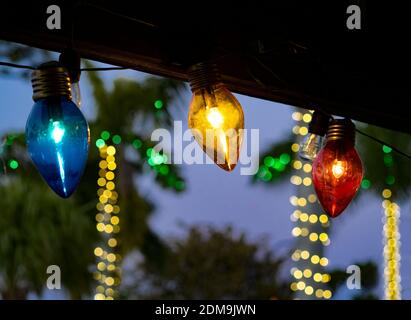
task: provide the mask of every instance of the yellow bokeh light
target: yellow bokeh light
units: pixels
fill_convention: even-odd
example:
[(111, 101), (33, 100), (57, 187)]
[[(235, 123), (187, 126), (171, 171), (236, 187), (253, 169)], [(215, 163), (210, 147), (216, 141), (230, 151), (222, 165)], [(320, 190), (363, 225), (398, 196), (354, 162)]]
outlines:
[(309, 258), (310, 255), (308, 251), (306, 250), (305, 250), (301, 252), (301, 258), (305, 260)]
[(116, 261), (116, 257), (115, 254), (111, 253), (107, 255), (107, 258), (106, 256), (107, 261), (112, 262)]
[(97, 269), (100, 271), (104, 271), (106, 268), (106, 264), (103, 262), (99, 262), (97, 265)]
[(105, 230), (104, 231), (109, 234), (113, 232), (113, 226), (111, 224), (107, 224), (105, 227)]
[(314, 281), (317, 282), (321, 282), (323, 277), (322, 276), (320, 273), (315, 273), (313, 277)]
[(112, 205), (110, 204), (106, 204), (104, 207), (104, 211), (108, 213), (111, 213), (113, 210), (114, 209)]
[(115, 174), (112, 172), (110, 171), (106, 173), (106, 179), (109, 180), (113, 180), (115, 178)]
[(301, 235), (304, 237), (308, 236), (309, 232), (310, 231), (306, 228), (301, 228)]
[(97, 222), (103, 222), (104, 220), (104, 215), (100, 213), (97, 213), (95, 218)]
[(120, 222), (118, 221), (120, 221), (118, 216), (112, 216), (110, 222), (111, 220), (111, 224), (116, 225)]
[(109, 170), (115, 170), (117, 166), (115, 162), (110, 162), (107, 167), (108, 167)]
[(312, 122), (311, 121), (311, 119), (312, 117), (310, 113), (305, 113), (303, 117), (303, 121), (306, 123)]
[(301, 229), (298, 227), (294, 227), (292, 230), (292, 235), (295, 237), (297, 237), (301, 235)]
[(104, 204), (105, 203), (108, 201), (108, 198), (103, 195), (99, 197), (99, 201)]
[(387, 189), (384, 189), (382, 193), (382, 196), (387, 199), (388, 197), (389, 199), (392, 195), (392, 194), (391, 190)]
[(319, 237), (321, 242), (326, 242), (328, 239), (328, 235), (325, 233), (321, 233)]
[(291, 205), (296, 206), (298, 203), (298, 198), (295, 196), (291, 196), (289, 199), (289, 200), (291, 204)]
[(290, 182), (295, 185), (301, 185), (302, 181), (302, 178), (298, 176), (294, 175), (290, 178)]
[(320, 259), (320, 265), (323, 266), (327, 266), (329, 262), (327, 258), (324, 257)]
[(308, 134), (308, 128), (306, 127), (300, 127), (299, 132), (300, 135), (304, 136)]
[(99, 223), (96, 225), (96, 229), (100, 232), (103, 232), (105, 230), (105, 226), (104, 223)]
[(323, 297), (326, 299), (330, 299), (332, 296), (332, 294), (330, 290), (324, 290), (323, 293)]
[(99, 293), (95, 295), (94, 298), (96, 300), (105, 300), (105, 298), (106, 298), (104, 294)]
[(310, 278), (312, 275), (312, 271), (309, 269), (305, 269), (303, 273), (304, 277), (306, 278)]
[(120, 207), (116, 205), (114, 205), (113, 208), (113, 213), (118, 214), (120, 211)]
[(300, 170), (302, 167), (303, 166), (301, 161), (297, 160), (296, 159), (293, 163), (293, 168), (297, 170)]
[(297, 284), (297, 289), (300, 290), (304, 290), (306, 285), (303, 281), (299, 281)]
[(314, 264), (318, 264), (320, 260), (319, 256), (317, 255), (313, 255), (311, 258), (311, 262)]
[(292, 129), (292, 131), (294, 134), (298, 134), (300, 129), (300, 126), (299, 125), (295, 125)]
[(321, 289), (317, 289), (315, 293), (316, 297), (318, 298), (322, 298), (323, 296), (323, 290)]
[(301, 112), (296, 112), (298, 111), (292, 113), (292, 119), (296, 121), (301, 121), (303, 118), (303, 116)]
[(314, 242), (318, 240), (318, 234), (316, 233), (311, 233), (309, 236), (310, 241)]
[(305, 294), (310, 295), (312, 295), (314, 291), (313, 288), (314, 287), (308, 286), (305, 288)]
[(315, 223), (319, 220), (318, 219), (317, 215), (313, 214), (312, 213), (309, 217), (309, 222), (314, 224)]
[(111, 155), (109, 155), (108, 157), (107, 155), (106, 161), (109, 163), (114, 163), (115, 161), (115, 157)]
[(117, 240), (114, 238), (110, 238), (108, 241), (108, 245), (111, 247), (113, 247), (117, 246)]
[(101, 256), (103, 253), (103, 249), (99, 247), (96, 247), (94, 250), (95, 257), (96, 256)]
[(115, 189), (115, 185), (114, 182), (110, 181), (108, 181), (106, 186), (107, 190), (111, 190), (110, 191)]
[(310, 173), (312, 169), (312, 165), (307, 163), (308, 164), (304, 164), (303, 168), (304, 172), (309, 173)]
[(307, 177), (303, 179), (303, 182), (304, 186), (310, 186), (312, 183), (312, 179), (308, 177)]
[(299, 144), (295, 143), (293, 145), (292, 143), (291, 150), (294, 152), (298, 152), (300, 147)]
[(292, 284), (291, 282), (290, 289), (293, 291), (297, 291), (298, 290), (297, 285), (297, 283), (293, 282)]
[(328, 218), (327, 215), (323, 214), (321, 215), (320, 215), (319, 219), (322, 224), (324, 224), (328, 222)]
[(293, 278), (300, 279), (301, 279), (303, 275), (303, 274), (300, 270), (296, 270), (293, 275), (295, 277)]
[(322, 277), (322, 282), (325, 283), (329, 282), (331, 280), (331, 276), (328, 274), (323, 274)]
[(300, 218), (301, 221), (304, 222), (308, 221), (308, 214), (304, 213), (302, 213), (299, 218)]
[(105, 280), (106, 285), (108, 286), (112, 286), (114, 283), (114, 279), (111, 277), (107, 277)]
[(298, 199), (297, 202), (298, 206), (304, 207), (305, 205), (306, 207), (307, 202), (305, 198), (302, 197)]
[(106, 180), (104, 178), (100, 178), (97, 180), (97, 184), (102, 187), (106, 184)]
[(115, 147), (113, 146), (108, 146), (106, 151), (109, 156), (111, 156), (115, 155), (116, 151)]
[(317, 200), (317, 196), (314, 194), (310, 194), (308, 197), (308, 201), (311, 203), (315, 203)]
[(106, 169), (107, 167), (107, 161), (103, 160), (99, 162), (99, 167), (102, 169)]

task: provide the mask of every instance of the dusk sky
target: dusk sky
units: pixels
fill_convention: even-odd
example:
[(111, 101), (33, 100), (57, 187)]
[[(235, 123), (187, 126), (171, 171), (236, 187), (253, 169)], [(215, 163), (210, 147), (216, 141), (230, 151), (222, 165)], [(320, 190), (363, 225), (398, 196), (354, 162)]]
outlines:
[[(211, 224), (217, 226), (233, 225), (238, 231), (244, 231), (253, 239), (266, 235), (275, 251), (282, 255), (292, 244), (291, 230), (294, 224), (289, 220), (293, 209), (288, 198), (295, 193), (295, 187), (287, 180), (273, 187), (265, 186), (260, 184), (252, 185), (250, 176), (241, 176), (239, 167), (230, 174), (213, 165), (183, 165), (182, 172), (187, 184), (187, 191), (179, 195), (163, 190), (156, 186), (147, 178), (139, 182), (144, 194), (156, 203), (157, 209), (151, 223), (162, 236), (169, 236), (181, 233), (178, 222), (189, 224)], [(383, 281), (382, 276), (383, 267), (382, 250), (382, 220), (381, 199), (371, 195), (363, 195), (360, 200), (355, 202), (339, 217), (332, 221), (331, 244), (326, 250), (326, 255), (330, 261), (329, 268), (345, 268), (351, 264), (371, 259), (378, 264), (380, 276), (378, 295), (382, 298)], [(292, 108), (281, 104), (238, 95), (239, 100), (243, 107), (246, 129), (258, 128), (260, 132), (260, 151), (264, 152), (271, 144), (289, 135), (293, 124), (291, 117)], [(2, 135), (11, 131), (22, 131), (33, 103), (31, 98), (32, 90), (29, 80), (0, 77), (0, 104), (3, 111), (0, 121), (0, 131)], [(410, 214), (411, 202), (401, 204), (402, 259), (401, 270), (403, 299), (411, 299), (411, 218)], [(93, 118), (94, 108), (90, 88), (84, 73), (81, 83), (83, 100), (82, 109), (88, 118)], [(103, 73), (108, 86), (115, 77), (123, 77), (142, 79), (146, 74), (130, 71), (115, 71)], [(187, 111), (176, 113), (176, 120), (182, 120), (187, 127)], [(184, 99), (187, 106), (191, 94), (188, 88), (184, 95)], [(336, 297), (348, 297), (349, 293), (345, 292)], [(94, 148), (94, 140), (90, 144)]]

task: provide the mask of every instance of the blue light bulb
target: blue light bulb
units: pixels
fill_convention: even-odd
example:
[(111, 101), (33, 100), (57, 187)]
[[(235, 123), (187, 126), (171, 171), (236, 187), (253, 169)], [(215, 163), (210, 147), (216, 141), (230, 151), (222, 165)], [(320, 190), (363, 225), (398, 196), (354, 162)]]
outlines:
[[(89, 130), (87, 122), (79, 108), (71, 101), (70, 96), (54, 88), (50, 91), (45, 92), (43, 86), (40, 89), (44, 91), (39, 92), (34, 91), (34, 100), (36, 101), (28, 118), (26, 125), (26, 140), (29, 154), (37, 169), (50, 187), (61, 197), (66, 198), (70, 196), (75, 190), (81, 179), (87, 160), (89, 144)], [(36, 82), (33, 79), (33, 88), (35, 89)]]

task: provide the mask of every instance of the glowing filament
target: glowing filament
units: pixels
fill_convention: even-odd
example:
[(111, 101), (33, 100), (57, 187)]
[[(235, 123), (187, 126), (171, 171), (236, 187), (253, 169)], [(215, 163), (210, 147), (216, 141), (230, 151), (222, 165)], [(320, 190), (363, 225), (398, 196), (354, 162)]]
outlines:
[(341, 177), (345, 174), (346, 169), (346, 165), (345, 161), (341, 161), (335, 160), (332, 166), (332, 172), (335, 178), (337, 178), (337, 179)]

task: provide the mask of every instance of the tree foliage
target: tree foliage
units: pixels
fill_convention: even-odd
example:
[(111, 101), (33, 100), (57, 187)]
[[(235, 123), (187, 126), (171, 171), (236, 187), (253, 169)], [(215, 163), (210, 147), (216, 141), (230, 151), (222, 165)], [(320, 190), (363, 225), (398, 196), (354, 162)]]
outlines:
[(279, 272), (284, 260), (275, 256), (267, 246), (265, 241), (251, 241), (242, 233), (235, 233), (231, 227), (219, 229), (195, 226), (189, 229), (185, 237), (168, 240), (168, 252), (164, 269), (160, 271), (149, 263), (145, 262), (135, 268), (142, 268), (141, 280), (145, 285), (143, 290), (132, 286), (125, 289), (125, 293), (129, 296), (135, 295), (136, 297), (170, 299), (281, 299), (290, 297), (288, 286), (281, 280)]

